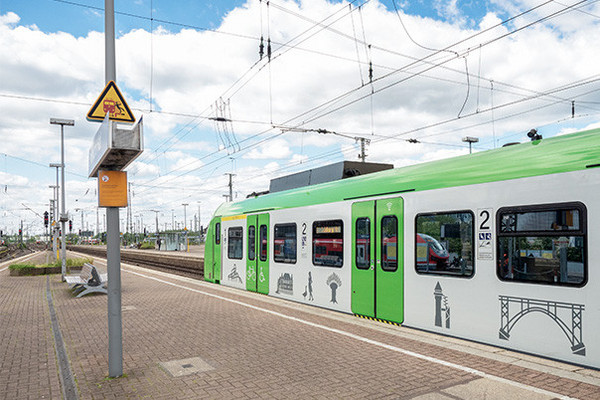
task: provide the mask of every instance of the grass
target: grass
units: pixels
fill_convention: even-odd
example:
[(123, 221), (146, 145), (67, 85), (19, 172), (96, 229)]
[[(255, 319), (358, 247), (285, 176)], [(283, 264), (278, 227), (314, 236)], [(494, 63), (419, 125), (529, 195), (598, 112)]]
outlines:
[[(9, 266), (9, 270), (14, 271), (19, 271), (19, 275), (35, 275), (39, 274), (39, 270), (47, 268), (58, 268), (62, 266), (62, 260), (57, 260), (56, 262), (48, 264), (17, 264), (13, 264)], [(93, 258), (67, 258), (66, 263), (67, 268), (76, 267), (80, 267), (87, 263), (93, 263)]]

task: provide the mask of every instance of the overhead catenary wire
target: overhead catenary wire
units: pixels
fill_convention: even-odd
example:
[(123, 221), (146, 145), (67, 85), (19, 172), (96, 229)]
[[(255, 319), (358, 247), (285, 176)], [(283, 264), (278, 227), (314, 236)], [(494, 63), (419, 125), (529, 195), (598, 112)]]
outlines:
[[(455, 58), (447, 58), (443, 60), (418, 71), (405, 78), (393, 82), (385, 85), (377, 89), (372, 93), (367, 93), (334, 108), (303, 120), (303, 123), (308, 123), (340, 110), (377, 93), (388, 89), (440, 66), (454, 59)], [(567, 10), (586, 2), (588, 0), (581, 0), (579, 2), (541, 18), (537, 19), (522, 26), (481, 43), (482, 47), (493, 43), (503, 38), (521, 31), (529, 27), (565, 12)], [(333, 99), (314, 107), (298, 116), (297, 118), (303, 117), (324, 107), (329, 107), (361, 89), (360, 86), (337, 96)], [(440, 51), (453, 47), (458, 43), (463, 43), (470, 39), (516, 18), (515, 16), (501, 22), (489, 28), (460, 41), (448, 46)], [(385, 79), (399, 72), (405, 71), (407, 67), (415, 65), (415, 62), (398, 69), (378, 78), (377, 81)], [(526, 11), (518, 15), (523, 15), (542, 5), (540, 5)], [(459, 56), (468, 53), (468, 50), (460, 52)], [(423, 58), (426, 59), (439, 52), (437, 52)]]
[[(401, 132), (397, 133), (392, 136), (377, 135), (377, 139), (372, 141), (374, 144), (384, 140), (393, 140), (397, 139), (401, 136), (405, 136), (409, 134), (458, 121), (459, 119), (463, 119), (487, 112), (492, 111), (491, 107), (487, 109), (484, 109), (479, 112), (473, 112), (460, 117), (456, 117), (447, 119)], [(593, 79), (578, 82), (574, 85), (566, 86), (564, 85), (547, 92), (557, 92), (570, 89), (576, 86), (580, 86), (600, 81), (600, 75), (596, 75)], [(529, 96), (531, 97), (511, 101), (494, 107), (494, 109), (504, 108), (513, 105), (526, 101), (532, 100), (538, 98), (535, 96)], [(256, 144), (251, 144), (241, 149), (240, 152), (253, 148), (269, 140), (269, 137)], [(204, 166), (188, 171), (178, 175), (171, 179), (175, 179), (194, 171), (196, 171)], [(538, 108), (539, 109), (553, 105), (552, 103)], [(595, 89), (586, 94), (597, 91), (597, 89)], [(187, 166), (182, 166), (177, 169), (182, 169)], [(280, 136), (284, 132), (273, 136)], [(434, 135), (427, 135), (421, 137), (428, 137)], [(557, 100), (554, 104), (561, 102)]]

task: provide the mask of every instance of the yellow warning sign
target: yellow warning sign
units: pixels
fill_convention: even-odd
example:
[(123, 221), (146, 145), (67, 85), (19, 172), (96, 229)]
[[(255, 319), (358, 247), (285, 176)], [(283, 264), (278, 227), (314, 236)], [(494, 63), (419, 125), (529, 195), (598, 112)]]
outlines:
[(135, 122), (135, 118), (114, 81), (110, 81), (89, 111), (87, 115), (87, 119), (93, 121), (103, 121), (107, 113), (109, 113), (109, 119), (111, 120), (123, 122)]

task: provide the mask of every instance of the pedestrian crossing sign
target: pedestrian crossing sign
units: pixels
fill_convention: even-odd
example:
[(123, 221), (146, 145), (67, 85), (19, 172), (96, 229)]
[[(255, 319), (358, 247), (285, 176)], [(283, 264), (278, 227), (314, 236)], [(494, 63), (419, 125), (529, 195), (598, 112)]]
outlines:
[(114, 121), (134, 123), (135, 122), (135, 118), (114, 81), (110, 81), (89, 111), (86, 118), (91, 121), (103, 121), (107, 113), (109, 113), (109, 119)]

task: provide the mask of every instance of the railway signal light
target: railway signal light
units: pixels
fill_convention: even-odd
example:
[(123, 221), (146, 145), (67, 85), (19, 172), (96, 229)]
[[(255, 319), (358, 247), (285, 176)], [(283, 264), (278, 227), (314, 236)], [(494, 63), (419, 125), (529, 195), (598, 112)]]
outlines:
[(45, 211), (44, 214), (44, 226), (47, 227), (48, 227), (49, 221), (49, 215), (48, 211)]
[(69, 220), (69, 231), (71, 234), (73, 225), (72, 223), (72, 220)]

